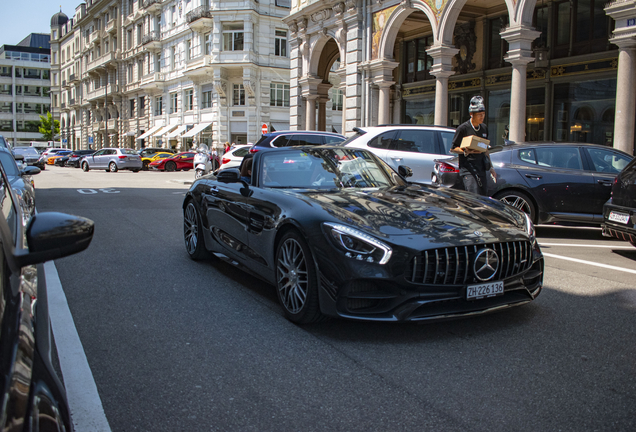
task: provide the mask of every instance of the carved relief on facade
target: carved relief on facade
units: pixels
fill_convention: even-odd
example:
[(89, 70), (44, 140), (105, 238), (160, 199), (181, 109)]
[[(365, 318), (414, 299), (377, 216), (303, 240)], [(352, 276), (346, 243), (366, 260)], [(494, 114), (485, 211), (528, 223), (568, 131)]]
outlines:
[(357, 8), (357, 4), (356, 0), (346, 0), (345, 3), (347, 11), (349, 11), (353, 10)]
[(220, 80), (215, 80), (214, 82), (214, 86), (215, 90), (220, 97), (222, 98), (226, 98), (226, 85), (224, 81)]
[(337, 16), (344, 14), (345, 10), (345, 6), (344, 3), (337, 3), (332, 7), (333, 11), (336, 15)]
[(326, 20), (330, 18), (332, 14), (332, 9), (324, 9), (311, 15), (312, 22), (319, 23)]

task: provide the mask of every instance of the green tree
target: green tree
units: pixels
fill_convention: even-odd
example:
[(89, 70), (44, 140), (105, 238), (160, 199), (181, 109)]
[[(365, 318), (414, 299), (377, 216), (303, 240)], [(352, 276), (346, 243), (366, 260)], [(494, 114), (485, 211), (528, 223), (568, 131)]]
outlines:
[[(43, 137), (47, 141), (53, 141), (55, 136), (60, 134), (60, 124), (58, 120), (53, 120), (51, 112), (47, 112), (46, 116), (40, 115), (40, 120), (39, 131)], [(52, 130), (52, 121), (54, 125), (54, 130)]]

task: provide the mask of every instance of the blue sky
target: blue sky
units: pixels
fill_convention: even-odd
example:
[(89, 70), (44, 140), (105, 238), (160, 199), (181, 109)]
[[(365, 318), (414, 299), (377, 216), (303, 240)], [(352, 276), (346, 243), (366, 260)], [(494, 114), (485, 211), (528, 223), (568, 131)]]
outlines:
[(0, 4), (3, 12), (0, 27), (0, 45), (15, 45), (31, 33), (50, 33), (50, 20), (52, 16), (60, 10), (60, 4), (63, 12), (70, 18), (74, 15), (75, 9), (82, 1), (80, 0), (0, 0)]

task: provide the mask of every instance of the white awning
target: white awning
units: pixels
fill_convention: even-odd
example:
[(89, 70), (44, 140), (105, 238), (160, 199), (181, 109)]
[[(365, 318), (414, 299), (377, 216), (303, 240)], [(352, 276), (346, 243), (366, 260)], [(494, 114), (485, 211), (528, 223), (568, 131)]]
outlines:
[(143, 134), (141, 136), (137, 137), (137, 140), (142, 139), (144, 139), (151, 135), (162, 127), (161, 125), (157, 125), (159, 126), (154, 126), (154, 127), (147, 131)]
[(179, 125), (173, 124), (171, 125), (169, 125), (162, 128), (152, 135), (155, 137), (159, 137), (171, 131), (177, 127)]
[(125, 132), (124, 136), (135, 136), (137, 133), (138, 132), (130, 131), (126, 133)]
[(290, 126), (289, 123), (277, 122), (270, 122), (270, 132), (277, 131), (283, 131), (290, 130)]
[(182, 125), (178, 127), (178, 128), (166, 135), (167, 138), (172, 138), (177, 137), (187, 129), (188, 125)]
[(189, 131), (183, 134), (182, 138), (192, 137), (196, 135), (212, 124), (212, 122), (208, 122), (204, 123), (201, 123), (197, 125)]

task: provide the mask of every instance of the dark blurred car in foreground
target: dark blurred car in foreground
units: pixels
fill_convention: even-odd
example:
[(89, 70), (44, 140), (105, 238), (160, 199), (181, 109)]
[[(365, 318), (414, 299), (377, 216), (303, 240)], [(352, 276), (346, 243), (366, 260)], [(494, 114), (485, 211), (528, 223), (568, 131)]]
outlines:
[(335, 133), (320, 131), (277, 131), (263, 134), (261, 138), (254, 144), (250, 150), (252, 154), (264, 148), (275, 148), (297, 146), (330, 145), (331, 144), (335, 145), (343, 142), (346, 138), (342, 135)]
[(45, 169), (45, 164), (41, 158), (40, 153), (33, 147), (15, 147), (13, 150), (14, 155), (22, 155), (24, 164), (31, 166), (35, 166), (42, 170)]
[(604, 206), (603, 213), (604, 218), (602, 228), (604, 236), (613, 237), (628, 241), (636, 248), (636, 158), (631, 163), (624, 168), (615, 179), (612, 186), (612, 193), (611, 197)]
[(185, 247), (191, 259), (203, 259), (211, 253), (274, 285), (287, 319), (299, 324), (315, 322), (326, 316), (375, 321), (415, 321), (477, 315), (531, 302), (542, 291), (543, 257), (535, 237), (533, 225), (526, 214), (500, 202), (466, 192), (408, 183), (404, 177), (412, 174), (409, 167), (400, 166), (397, 173), (369, 151), (341, 146), (303, 146), (264, 150), (254, 153), (250, 181), (245, 181), (238, 168), (228, 168), (194, 181), (183, 202)]
[(31, 176), (40, 173), (40, 169), (34, 166), (30, 166), (21, 164), (19, 166), (15, 158), (21, 158), (21, 155), (14, 155), (9, 151), (0, 147), (0, 163), (3, 167), (4, 171), (15, 194), (18, 199), (22, 212), (21, 213), (25, 219), (23, 221), (25, 225), (35, 213), (35, 196), (34, 183)]
[(149, 163), (148, 168), (163, 171), (177, 171), (182, 170), (187, 171), (193, 168), (193, 162), (196, 152), (182, 152), (168, 158), (155, 160)]
[(80, 164), (81, 160), (84, 156), (88, 156), (94, 154), (96, 150), (74, 150), (68, 157), (64, 166), (78, 168), (80, 168)]
[[(497, 175), (496, 184), (488, 174), (490, 196), (524, 211), (530, 215), (534, 223), (567, 223), (599, 225), (603, 222), (603, 206), (610, 196), (611, 186), (616, 175), (632, 160), (633, 156), (613, 148), (599, 145), (579, 143), (521, 143), (495, 147), (490, 150), (490, 156)], [(463, 184), (458, 174), (458, 158), (437, 159), (432, 176), (432, 184), (463, 189)]]
[(4, 165), (0, 170), (0, 241), (2, 245), (0, 289), (2, 297), (0, 304), (0, 386), (0, 405), (2, 409), (2, 429), (9, 431), (73, 431), (64, 387), (52, 364), (55, 353), (52, 343), (47, 292), (43, 263), (77, 253), (87, 248), (93, 236), (94, 226), (91, 220), (60, 213), (41, 213), (34, 215), (26, 226), (21, 223), (24, 219), (21, 208), (5, 174)]

